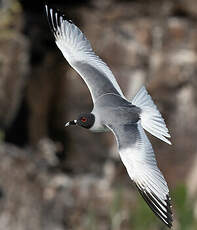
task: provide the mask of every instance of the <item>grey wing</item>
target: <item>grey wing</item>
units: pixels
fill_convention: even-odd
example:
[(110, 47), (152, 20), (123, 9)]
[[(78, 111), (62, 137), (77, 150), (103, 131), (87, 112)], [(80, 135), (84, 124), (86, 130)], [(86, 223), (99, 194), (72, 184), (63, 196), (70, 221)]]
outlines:
[(108, 125), (114, 134), (118, 143), (120, 156), (122, 161), (124, 164), (130, 177), (133, 181), (137, 187), (140, 193), (149, 206), (152, 210), (168, 227), (172, 227), (172, 214), (170, 202), (169, 191), (167, 184), (161, 172), (158, 167), (152, 147), (139, 121), (138, 123), (128, 124), (116, 126), (117, 125)]
[(78, 27), (71, 22), (64, 19), (64, 18), (61, 14), (46, 6), (46, 10), (50, 26), (54, 34), (56, 41), (58, 47), (70, 65), (76, 70), (86, 83), (90, 91), (94, 103), (99, 96), (108, 93), (113, 93), (124, 97), (122, 92), (114, 76), (109, 68), (93, 51), (90, 43)]

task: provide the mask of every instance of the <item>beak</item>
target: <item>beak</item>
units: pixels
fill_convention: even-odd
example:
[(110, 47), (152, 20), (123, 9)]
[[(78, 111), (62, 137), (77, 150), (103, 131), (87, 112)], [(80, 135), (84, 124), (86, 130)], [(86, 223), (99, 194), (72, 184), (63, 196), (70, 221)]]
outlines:
[(65, 124), (65, 127), (67, 127), (71, 125), (76, 125), (77, 124), (77, 120), (72, 120), (74, 121), (70, 121)]

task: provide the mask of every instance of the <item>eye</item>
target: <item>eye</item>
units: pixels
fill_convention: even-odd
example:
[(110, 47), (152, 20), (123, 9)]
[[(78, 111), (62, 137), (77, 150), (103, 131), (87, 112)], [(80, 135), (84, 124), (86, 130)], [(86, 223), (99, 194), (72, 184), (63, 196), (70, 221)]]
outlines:
[(82, 117), (81, 120), (84, 124), (87, 120), (87, 118), (86, 117)]

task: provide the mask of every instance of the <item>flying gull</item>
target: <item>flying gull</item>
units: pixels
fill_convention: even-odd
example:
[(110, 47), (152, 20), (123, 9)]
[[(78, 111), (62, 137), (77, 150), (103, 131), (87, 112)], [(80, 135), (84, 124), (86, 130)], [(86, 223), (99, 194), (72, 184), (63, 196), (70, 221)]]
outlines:
[(172, 143), (166, 138), (170, 138), (169, 132), (161, 115), (145, 87), (140, 89), (132, 101), (127, 100), (123, 94), (113, 74), (109, 68), (93, 51), (90, 43), (78, 27), (69, 20), (66, 20), (63, 14), (46, 6), (46, 11), (50, 27), (54, 35), (56, 44), (70, 65), (73, 67), (86, 83), (90, 91), (94, 105), (92, 111), (88, 113), (81, 113), (76, 120), (68, 122), (65, 126), (77, 125), (95, 131), (112, 131), (116, 139), (121, 160), (125, 166), (129, 176), (136, 186), (142, 196), (154, 213), (170, 228), (172, 227), (172, 214), (170, 201), (169, 190), (166, 181), (163, 176), (157, 165), (154, 152), (151, 144), (146, 135), (144, 129), (156, 137), (169, 144)]

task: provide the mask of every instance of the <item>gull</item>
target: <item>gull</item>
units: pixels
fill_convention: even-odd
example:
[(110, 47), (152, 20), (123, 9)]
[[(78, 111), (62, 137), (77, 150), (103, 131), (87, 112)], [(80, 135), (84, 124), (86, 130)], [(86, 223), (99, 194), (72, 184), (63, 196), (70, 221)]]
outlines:
[(46, 5), (46, 13), (50, 27), (54, 35), (56, 44), (69, 64), (82, 77), (90, 91), (93, 102), (93, 107), (92, 112), (82, 113), (74, 120), (66, 123), (66, 127), (73, 125), (77, 125), (95, 132), (102, 132), (111, 131), (115, 136), (117, 143), (120, 157), (131, 179), (148, 205), (157, 216), (170, 228), (172, 227), (172, 214), (169, 191), (167, 183), (158, 167), (152, 146), (146, 135), (145, 130), (166, 143), (171, 144), (169, 140), (170, 135), (163, 118), (144, 86), (138, 92), (134, 98), (130, 101), (125, 98), (113, 74), (109, 68), (94, 52), (89, 41), (77, 26), (71, 21), (66, 19), (62, 13), (51, 8)]

